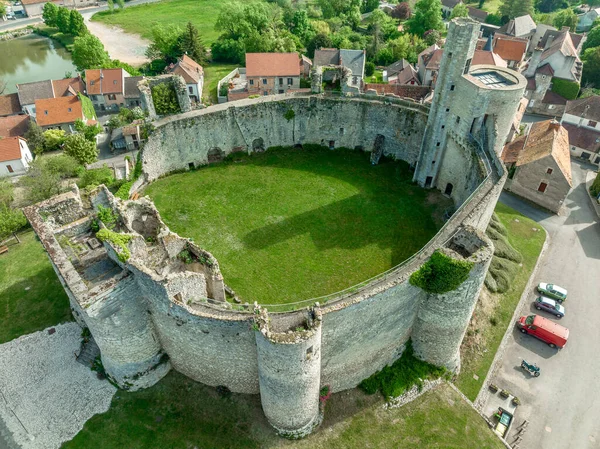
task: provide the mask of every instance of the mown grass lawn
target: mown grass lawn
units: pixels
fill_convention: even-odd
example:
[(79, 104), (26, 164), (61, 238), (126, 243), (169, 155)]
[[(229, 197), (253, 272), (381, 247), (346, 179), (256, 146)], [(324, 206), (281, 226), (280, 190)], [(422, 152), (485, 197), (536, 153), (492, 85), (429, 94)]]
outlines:
[(209, 45), (216, 40), (219, 34), (214, 28), (217, 18), (222, 7), (226, 2), (211, 0), (164, 0), (159, 2), (130, 6), (122, 10), (116, 9), (113, 13), (105, 11), (94, 14), (92, 20), (119, 27), (128, 32), (135, 33), (149, 39), (152, 35), (151, 30), (156, 23), (164, 26), (173, 25), (183, 28), (190, 20), (198, 29), (202, 40), (205, 45)]
[[(496, 304), (491, 318), (484, 322), (479, 322), (478, 329), (472, 330), (482, 335), (482, 341), (487, 351), (479, 354), (474, 348), (466, 348), (464, 344), (461, 350), (461, 371), (455, 382), (458, 388), (472, 401), (476, 398), (492, 363), (499, 345), (510, 323), (512, 316), (534, 268), (544, 243), (546, 235), (545, 230), (537, 223), (505, 205), (498, 203), (495, 209), (496, 213), (508, 231), (508, 239), (511, 244), (523, 257), (522, 268), (518, 272), (509, 290), (503, 294), (495, 293), (489, 293)], [(473, 374), (479, 376), (478, 380), (474, 379)], [(476, 307), (475, 314), (481, 313)]]
[(437, 192), (422, 189), (411, 182), (412, 176), (407, 163), (383, 160), (376, 166), (370, 165), (368, 152), (338, 149), (334, 151), (319, 149), (279, 149), (252, 156), (239, 156), (240, 160), (205, 167), (193, 172), (173, 175), (155, 182), (145, 192), (152, 198), (166, 223), (181, 236), (190, 237), (201, 247), (211, 251), (218, 260), (226, 282), (246, 301), (264, 303), (287, 303), (332, 293), (368, 279), (400, 263), (418, 251), (441, 227), (444, 210), (450, 206), (450, 201)]
[(17, 244), (15, 240), (10, 241), (8, 253), (0, 255), (0, 343), (4, 343), (23, 335), (38, 331), (59, 323), (72, 320), (68, 299), (39, 241), (37, 241), (33, 230), (20, 235), (21, 243)]
[(215, 63), (208, 63), (203, 66), (205, 75), (203, 91), (203, 97), (210, 100), (213, 104), (217, 104), (217, 86), (219, 81), (237, 67), (239, 66), (235, 64)]
[(233, 394), (227, 398), (220, 397), (214, 389), (193, 381), (173, 371), (151, 389), (131, 393), (118, 391), (108, 412), (93, 417), (73, 440), (64, 444), (63, 449), (93, 448), (100, 449), (184, 448), (237, 449), (253, 448), (332, 449), (394, 448), (463, 449), (467, 447), (482, 449), (499, 449), (504, 447), (488, 428), (483, 420), (456, 392), (446, 385), (425, 394), (405, 407), (385, 411), (380, 396), (367, 396), (357, 390), (350, 390), (332, 396), (327, 405), (324, 422), (315, 433), (301, 441), (289, 441), (277, 437), (264, 418), (258, 395), (245, 395)]

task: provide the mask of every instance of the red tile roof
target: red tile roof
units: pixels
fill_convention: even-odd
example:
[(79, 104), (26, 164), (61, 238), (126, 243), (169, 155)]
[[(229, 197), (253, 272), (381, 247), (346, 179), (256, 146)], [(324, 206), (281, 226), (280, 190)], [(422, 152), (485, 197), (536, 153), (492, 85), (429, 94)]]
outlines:
[(512, 38), (498, 35), (494, 40), (494, 51), (505, 60), (510, 61), (521, 61), (523, 58), (526, 51), (528, 42), (527, 39)]
[(0, 162), (3, 162), (15, 160), (20, 160), (22, 156), (21, 153), (20, 143), (21, 138), (19, 137), (0, 138)]
[(0, 96), (0, 117), (5, 116), (17, 114), (21, 112), (21, 107), (17, 93)]
[(0, 117), (0, 137), (12, 137), (21, 136), (25, 134), (28, 129), (29, 123), (29, 115), (14, 115), (12, 116), (4, 117)]
[(596, 153), (600, 152), (600, 133), (584, 127), (579, 127), (576, 125), (567, 123), (563, 123), (562, 126), (568, 131), (569, 139), (569, 144), (576, 147), (588, 150), (588, 151)]
[(176, 63), (169, 68), (169, 72), (182, 76), (187, 84), (197, 84), (200, 80), (203, 75), (203, 70), (202, 66), (186, 55), (182, 55), (184, 56)]
[(77, 96), (70, 96), (51, 99), (44, 99), (35, 101), (36, 111), (36, 119), (39, 126), (44, 126), (57, 125), (67, 123), (72, 123), (79, 119), (83, 119), (82, 106)]
[(265, 76), (300, 76), (299, 58), (297, 53), (246, 53), (246, 77)]
[(502, 58), (498, 55), (491, 51), (475, 50), (472, 61), (472, 65), (480, 65), (485, 64), (497, 66), (502, 67), (507, 67), (507, 62)]
[(55, 97), (60, 97), (72, 95), (75, 95), (80, 92), (83, 92), (85, 88), (84, 84), (80, 77), (74, 78), (69, 78), (58, 80), (52, 80), (52, 83)]
[(91, 95), (108, 94), (123, 94), (123, 86), (124, 70), (120, 68), (114, 69), (94, 69), (85, 71), (86, 85), (87, 93)]

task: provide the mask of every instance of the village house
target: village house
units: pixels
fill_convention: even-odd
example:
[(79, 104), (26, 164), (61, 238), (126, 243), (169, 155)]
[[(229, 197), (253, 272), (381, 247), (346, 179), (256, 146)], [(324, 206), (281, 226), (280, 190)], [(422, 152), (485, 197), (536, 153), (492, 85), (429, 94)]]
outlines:
[(383, 80), (391, 84), (410, 85), (420, 85), (419, 77), (418, 73), (410, 63), (404, 59), (402, 59), (386, 67), (383, 71)]
[(29, 83), (17, 84), (18, 98), (23, 112), (36, 119), (36, 112), (35, 103), (37, 100), (63, 97), (75, 96), (84, 91), (84, 83), (79, 76), (74, 78), (67, 78), (59, 80), (47, 80)]
[(166, 69), (167, 73), (170, 73), (178, 75), (182, 77), (186, 83), (188, 94), (192, 103), (192, 104), (201, 102), (204, 79), (204, 72), (202, 67), (195, 61), (186, 55), (184, 55), (174, 64), (172, 64)]
[(528, 135), (522, 136), (505, 146), (502, 154), (502, 158), (507, 167), (509, 174), (505, 185), (505, 189), (547, 209), (556, 213), (559, 212), (572, 186), (571, 163), (570, 158), (568, 132), (555, 119), (534, 123)]
[(86, 91), (87, 95), (91, 100), (95, 110), (99, 112), (109, 111), (114, 112), (125, 106), (125, 78), (130, 76), (127, 72), (121, 68), (116, 68), (112, 69), (93, 69), (85, 71), (86, 87)]
[[(363, 89), (364, 70), (366, 59), (366, 55), (364, 50), (352, 50), (342, 49), (322, 48), (315, 51), (313, 62), (314, 67), (321, 67), (338, 68), (349, 71), (350, 74), (348, 86), (361, 90)], [(323, 70), (323, 82), (329, 82), (339, 76), (339, 71), (331, 70)]]
[(301, 55), (300, 62), (300, 73), (303, 79), (309, 79), (313, 64), (311, 60), (311, 59), (304, 55)]
[(9, 137), (5, 138), (0, 138), (0, 177), (13, 176), (24, 174), (29, 169), (29, 164), (33, 159), (32, 155), (28, 147), (26, 140), (20, 137)]
[(503, 34), (508, 36), (527, 39), (529, 43), (535, 34), (537, 26), (535, 22), (529, 14), (512, 19), (500, 28), (498, 31), (499, 34)]
[(590, 8), (586, 13), (578, 15), (578, 23), (575, 31), (582, 32), (586, 32), (590, 30), (594, 21), (600, 17), (600, 7), (596, 7), (594, 8)]
[(583, 159), (600, 166), (600, 155), (598, 154), (600, 150), (600, 96), (591, 96), (591, 97), (567, 102), (561, 123), (568, 130), (571, 156)]
[(8, 94), (0, 96), (0, 117), (4, 117), (21, 114), (22, 110), (17, 93)]
[(139, 123), (129, 125), (112, 130), (110, 144), (113, 149), (133, 151), (139, 148), (141, 141), (141, 133)]
[(141, 93), (137, 84), (145, 78), (142, 76), (136, 76), (134, 77), (125, 77), (124, 84), (124, 94), (125, 106), (130, 109), (142, 106), (141, 99)]
[[(441, 0), (442, 9), (442, 14), (443, 18), (448, 19), (451, 15), (454, 8), (458, 5), (463, 3), (462, 0)], [(468, 12), (469, 17), (481, 23), (485, 22), (489, 14), (486, 11), (469, 6), (467, 6)]]
[(14, 116), (0, 117), (0, 138), (14, 137), (23, 136), (27, 132), (29, 125), (30, 121), (30, 117), (26, 115), (12, 115)]
[(519, 69), (524, 60), (528, 44), (528, 39), (518, 38), (502, 35), (495, 35), (493, 42), (493, 51), (503, 59), (507, 64), (508, 68), (515, 70)]
[(61, 129), (68, 133), (75, 132), (74, 124), (77, 119), (88, 122), (83, 113), (81, 101), (77, 96), (63, 97), (37, 100), (35, 104), (37, 111), (36, 122), (43, 130), (52, 129)]

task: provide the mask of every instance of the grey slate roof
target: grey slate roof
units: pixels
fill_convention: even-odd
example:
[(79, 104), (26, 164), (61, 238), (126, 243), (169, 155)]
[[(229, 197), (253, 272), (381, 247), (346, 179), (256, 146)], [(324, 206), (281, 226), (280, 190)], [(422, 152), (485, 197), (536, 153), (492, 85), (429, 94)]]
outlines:
[(35, 104), (35, 100), (43, 99), (54, 98), (54, 93), (51, 80), (45, 80), (29, 83), (21, 84), (17, 84), (19, 102), (23, 105)]
[(141, 94), (138, 87), (138, 82), (145, 78), (142, 76), (137, 76), (133, 77), (124, 77), (124, 98), (140, 98)]
[(365, 54), (363, 50), (330, 49), (326, 47), (326, 49), (315, 50), (314, 63), (315, 66), (337, 65), (341, 65), (351, 70), (353, 75), (364, 77)]
[(404, 59), (400, 59), (402, 60), (397, 61), (390, 65), (385, 68), (387, 72), (388, 77), (393, 74), (398, 73), (405, 69), (406, 67), (410, 65), (410, 63)]

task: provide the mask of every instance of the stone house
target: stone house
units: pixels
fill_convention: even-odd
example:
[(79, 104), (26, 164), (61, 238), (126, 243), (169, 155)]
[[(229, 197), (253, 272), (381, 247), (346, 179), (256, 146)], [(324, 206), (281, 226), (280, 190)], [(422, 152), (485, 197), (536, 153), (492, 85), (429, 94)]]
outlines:
[(449, 18), (455, 6), (462, 3), (462, 0), (443, 0), (441, 1), (442, 9), (442, 14), (444, 18)]
[(249, 95), (267, 95), (280, 94), (300, 88), (300, 63), (297, 53), (246, 53), (246, 77), (247, 85), (246, 89)]
[(17, 93), (11, 93), (13, 94), (4, 95), (0, 96), (0, 117), (4, 117), (21, 114), (22, 110)]
[(527, 39), (530, 42), (536, 31), (537, 26), (535, 22), (531, 16), (527, 14), (528, 15), (521, 16), (511, 20), (501, 27), (498, 31), (501, 35), (502, 34), (514, 37)]
[(508, 67), (518, 71), (524, 59), (529, 41), (526, 39), (507, 36), (498, 34), (494, 36), (493, 45), (493, 51), (502, 58), (506, 62)]
[(575, 31), (581, 32), (585, 32), (590, 30), (593, 23), (600, 15), (600, 7), (595, 7), (597, 8), (589, 9), (586, 13), (578, 15), (578, 23)]
[(510, 174), (504, 188), (509, 191), (549, 210), (558, 213), (572, 186), (571, 163), (570, 159), (568, 131), (555, 120), (549, 120), (533, 124), (528, 135), (522, 136), (505, 146), (502, 154), (502, 158)]
[(195, 61), (186, 55), (183, 55), (175, 64), (171, 64), (167, 69), (167, 73), (175, 74), (180, 76), (185, 80), (189, 96), (192, 103), (198, 103), (201, 101), (204, 81), (204, 72), (202, 67)]
[(27, 132), (29, 125), (30, 121), (30, 117), (26, 115), (14, 115), (12, 116), (4, 117), (0, 117), (0, 138), (14, 137), (23, 136)]
[(113, 130), (111, 135), (110, 144), (113, 149), (125, 149), (129, 151), (138, 149), (141, 143), (141, 133), (139, 124), (131, 124), (133, 125), (126, 126)]
[(37, 100), (74, 96), (84, 91), (85, 85), (80, 77), (57, 80), (47, 80), (22, 84), (17, 84), (18, 98), (23, 112), (36, 119), (36, 109), (35, 104)]
[(22, 175), (28, 170), (29, 164), (33, 159), (32, 155), (28, 147), (26, 139), (19, 137), (0, 138), (0, 177)]
[(386, 67), (383, 71), (383, 81), (386, 81), (391, 84), (410, 85), (421, 85), (418, 73), (410, 63), (404, 59), (402, 59)]
[(580, 83), (582, 68), (582, 63), (579, 57), (577, 49), (574, 44), (571, 34), (566, 27), (559, 32), (547, 31), (540, 44), (541, 46), (534, 49), (531, 57), (524, 72), (525, 77), (531, 77), (536, 70), (546, 65), (551, 65), (553, 72), (553, 76), (559, 78)]
[(113, 69), (93, 69), (85, 71), (86, 87), (86, 91), (87, 95), (91, 100), (95, 110), (99, 112), (110, 111), (115, 112), (125, 105), (125, 78), (130, 76), (127, 72), (121, 68)]
[(322, 48), (315, 51), (315, 55), (313, 59), (313, 66), (323, 68), (323, 82), (331, 81), (340, 74), (333, 70), (326, 70), (327, 67), (337, 67), (350, 72), (346, 74), (349, 80), (348, 85), (362, 91), (364, 79), (364, 70), (366, 59), (366, 54), (364, 50), (354, 50), (340, 49)]
[(313, 64), (312, 60), (306, 56), (305, 55), (301, 55), (300, 62), (300, 71), (302, 78), (306, 79), (310, 79), (310, 74), (312, 70)]
[(422, 51), (418, 56), (418, 60), (417, 64), (419, 77), (421, 84), (425, 86), (434, 86), (436, 77), (439, 70), (441, 59), (442, 61), (443, 51), (435, 43), (433, 45)]
[(80, 99), (76, 96), (71, 96), (67, 97), (63, 97), (37, 100), (35, 104), (37, 111), (36, 122), (43, 130), (52, 129), (61, 129), (68, 133), (74, 132), (74, 122), (78, 119), (88, 122), (83, 113), (83, 109)]
[(145, 78), (142, 76), (136, 76), (134, 77), (125, 77), (124, 84), (124, 92), (125, 106), (130, 109), (137, 107), (142, 107), (141, 97), (141, 93), (137, 84)]
[(600, 155), (598, 155), (600, 148), (600, 96), (592, 96), (587, 98), (567, 102), (561, 123), (568, 130), (571, 155), (591, 162), (595, 164), (600, 164)]
[(476, 21), (484, 24), (489, 14), (488, 12), (480, 9), (475, 8), (471, 6), (467, 6), (468, 12), (468, 16), (472, 19)]
[(554, 117), (558, 117), (562, 116), (567, 100), (554, 92), (551, 89), (554, 72), (551, 65), (547, 64), (537, 69), (533, 76), (527, 77), (528, 82), (527, 87), (525, 92), (525, 96), (528, 100), (527, 112)]

